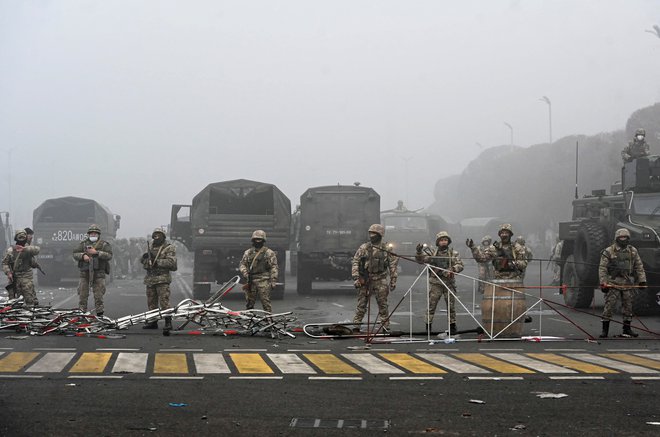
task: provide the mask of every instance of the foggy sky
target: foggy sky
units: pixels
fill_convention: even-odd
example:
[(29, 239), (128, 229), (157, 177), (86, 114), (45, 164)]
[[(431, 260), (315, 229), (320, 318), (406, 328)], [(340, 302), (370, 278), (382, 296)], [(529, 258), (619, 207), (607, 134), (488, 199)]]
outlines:
[(293, 207), (307, 187), (358, 181), (380, 192), (382, 209), (391, 208), (402, 198), (414, 209), (432, 204), (434, 184), (441, 177), (460, 173), (483, 149), (509, 143), (508, 121), (514, 128), (514, 144), (527, 146), (548, 141), (548, 106), (538, 99), (547, 95), (553, 103), (553, 140), (571, 134), (591, 134), (622, 129), (631, 112), (660, 100), (660, 39), (643, 31), (660, 22), (660, 0), (478, 1), (216, 1), (116, 0), (44, 1), (0, 0), (0, 210), (11, 209), (15, 228), (31, 225), (33, 209), (46, 199), (65, 196), (92, 197), (123, 217), (119, 236), (144, 235), (157, 225), (168, 225), (171, 203), (191, 203), (192, 197), (209, 183), (240, 178), (274, 183), (290, 198)]

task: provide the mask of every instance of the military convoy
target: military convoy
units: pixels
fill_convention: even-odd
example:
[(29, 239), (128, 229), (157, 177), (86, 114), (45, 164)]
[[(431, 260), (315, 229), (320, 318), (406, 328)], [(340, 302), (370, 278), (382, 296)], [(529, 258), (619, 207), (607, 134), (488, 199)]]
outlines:
[(357, 249), (366, 239), (368, 226), (379, 222), (380, 204), (380, 195), (373, 189), (356, 184), (351, 186), (343, 185), (314, 187), (307, 190), (301, 195), (299, 216), (296, 218), (295, 233), (297, 253), (297, 292), (302, 295), (311, 293), (313, 280), (350, 280), (352, 259)]
[(561, 280), (567, 287), (562, 292), (567, 305), (578, 308), (588, 307), (592, 301), (595, 289), (599, 287), (598, 272), (601, 251), (613, 242), (615, 230), (621, 228), (629, 229), (631, 236), (630, 243), (637, 248), (645, 267), (649, 289), (638, 289), (633, 301), (633, 312), (637, 315), (648, 315), (658, 311), (656, 300), (657, 287), (660, 283), (660, 156), (650, 156), (646, 158), (638, 158), (624, 164), (621, 183), (612, 186), (609, 194), (604, 190), (595, 190), (589, 195), (573, 201), (573, 210), (572, 221), (559, 223), (559, 237), (563, 244), (561, 256)]
[(193, 280), (193, 293), (196, 299), (203, 299), (209, 296), (211, 285), (224, 282), (238, 274), (238, 266), (244, 252), (250, 245), (250, 237), (254, 230), (260, 229), (266, 232), (266, 245), (277, 253), (280, 282), (273, 291), (272, 298), (279, 299), (283, 298), (286, 263), (285, 253), (290, 243), (291, 208), (289, 199), (274, 185), (266, 183), (242, 179), (209, 184), (193, 198), (192, 205), (175, 204), (171, 208), (170, 239), (182, 242), (194, 255)]
[(102, 238), (112, 244), (120, 225), (120, 216), (114, 214), (106, 207), (94, 200), (70, 196), (46, 200), (33, 211), (33, 225), (35, 233), (35, 244), (41, 247), (37, 260), (47, 275), (40, 277), (40, 283), (47, 285), (56, 285), (63, 281), (77, 281), (79, 276), (76, 264), (72, 259), (72, 250), (75, 244), (85, 239), (88, 227), (93, 223), (98, 224), (102, 232)]

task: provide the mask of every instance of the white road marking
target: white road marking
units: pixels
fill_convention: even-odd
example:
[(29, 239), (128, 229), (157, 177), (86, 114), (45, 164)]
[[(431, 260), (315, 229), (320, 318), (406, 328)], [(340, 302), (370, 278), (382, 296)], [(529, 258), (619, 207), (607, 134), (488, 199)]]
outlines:
[(35, 348), (32, 350), (37, 351), (75, 351), (78, 349), (74, 348)]
[(240, 380), (281, 380), (284, 378), (281, 376), (230, 376), (229, 379)]
[(554, 380), (604, 380), (605, 378), (601, 376), (550, 376), (549, 379)]
[(641, 357), (648, 358), (656, 360), (660, 360), (660, 353), (637, 353), (634, 355), (637, 355)]
[(377, 357), (371, 354), (365, 353), (355, 353), (353, 354), (342, 354), (343, 357), (363, 368), (368, 372), (372, 374), (400, 374), (405, 372), (391, 365)]
[(420, 377), (422, 376), (416, 377), (414, 376), (410, 377), (390, 376), (389, 379), (392, 380), (441, 380), (444, 378), (442, 377)]
[(421, 354), (416, 354), (424, 359), (454, 372), (459, 373), (491, 373), (490, 371), (456, 359), (445, 355), (429, 353), (425, 353)]
[(148, 379), (159, 380), (201, 380), (205, 378), (202, 376), (191, 376), (187, 377), (169, 376), (152, 376)]
[(312, 376), (308, 377), (308, 380), (330, 380), (341, 381), (345, 380), (349, 381), (358, 380), (362, 380), (362, 377), (338, 377), (318, 376)]
[(510, 353), (490, 353), (494, 357), (536, 370), (543, 373), (577, 373), (576, 371), (535, 359), (520, 354)]
[(121, 375), (75, 375), (71, 376), (68, 376), (68, 379), (121, 379), (124, 377)]
[(267, 355), (280, 370), (283, 374), (316, 374), (317, 372), (310, 366), (301, 359), (301, 358), (294, 354), (274, 354), (272, 353)]
[(148, 353), (123, 352), (118, 354), (118, 356), (113, 368), (112, 373), (145, 373), (146, 371), (148, 357)]
[(26, 372), (33, 372), (56, 373), (61, 372), (74, 357), (77, 354), (74, 352), (48, 352), (34, 364), (27, 369)]
[(332, 305), (342, 308), (344, 308), (344, 305), (343, 305), (336, 303), (333, 302)]
[(658, 373), (658, 371), (636, 365), (613, 360), (608, 358), (587, 354), (565, 354), (569, 357), (588, 362), (619, 370), (629, 373)]
[(498, 381), (503, 380), (501, 381), (516, 380), (522, 380), (525, 378), (521, 377), (495, 377), (475, 376), (468, 376), (468, 380), (487, 380)]
[(193, 356), (197, 373), (202, 374), (213, 374), (232, 373), (221, 353), (195, 353)]
[(44, 376), (42, 375), (0, 375), (0, 378), (34, 378), (36, 379), (41, 378)]

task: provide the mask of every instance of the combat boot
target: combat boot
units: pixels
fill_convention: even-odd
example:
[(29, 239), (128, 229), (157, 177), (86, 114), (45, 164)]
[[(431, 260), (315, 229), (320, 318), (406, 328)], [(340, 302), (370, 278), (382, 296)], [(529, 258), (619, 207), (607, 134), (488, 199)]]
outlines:
[(631, 328), (631, 321), (624, 321), (623, 324), (623, 331), (622, 336), (625, 337), (638, 337), (638, 334), (632, 331)]
[(164, 332), (168, 332), (172, 330), (172, 318), (171, 316), (164, 318), (165, 322), (165, 325), (163, 329)]
[(158, 323), (157, 321), (154, 321), (146, 323), (143, 325), (142, 329), (158, 329)]
[(607, 338), (609, 333), (609, 328), (610, 322), (606, 320), (603, 320), (602, 323), (602, 331), (599, 337), (602, 338)]
[(449, 329), (449, 335), (454, 335), (456, 334), (458, 330), (457, 329), (456, 323), (451, 323)]

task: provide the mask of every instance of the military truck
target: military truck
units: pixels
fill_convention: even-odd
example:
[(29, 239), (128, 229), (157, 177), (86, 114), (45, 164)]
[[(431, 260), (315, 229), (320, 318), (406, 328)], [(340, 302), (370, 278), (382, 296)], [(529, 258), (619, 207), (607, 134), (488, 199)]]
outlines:
[(45, 272), (45, 276), (39, 275), (40, 283), (46, 285), (56, 285), (63, 281), (78, 281), (79, 275), (76, 264), (72, 258), (72, 250), (78, 242), (85, 239), (88, 227), (92, 224), (98, 224), (102, 232), (101, 238), (112, 243), (120, 226), (121, 217), (113, 213), (105, 206), (91, 199), (70, 196), (46, 200), (33, 211), (33, 229), (35, 233), (34, 243), (41, 248), (37, 260)]
[[(4, 254), (8, 247), (13, 243), (13, 237), (11, 227), (9, 223), (9, 212), (0, 211), (0, 254)], [(4, 214), (4, 219), (2, 218)]]
[[(385, 240), (392, 245), (392, 251), (396, 253), (409, 258), (414, 258), (416, 251), (416, 245), (419, 243), (430, 243), (435, 242), (435, 237), (438, 232), (444, 230), (453, 233), (447, 222), (442, 217), (417, 211), (408, 210), (400, 205), (400, 206), (394, 209), (381, 212), (381, 222), (385, 227), (386, 232), (385, 236)], [(399, 261), (399, 267), (402, 274), (413, 274), (418, 273), (421, 268), (419, 264), (403, 259)]]
[(175, 204), (171, 208), (170, 239), (181, 242), (194, 254), (193, 277), (193, 294), (196, 299), (204, 299), (209, 296), (211, 285), (224, 282), (238, 274), (239, 263), (245, 250), (250, 247), (250, 240), (253, 230), (262, 229), (267, 233), (266, 245), (277, 253), (280, 283), (273, 291), (271, 297), (275, 299), (283, 299), (286, 264), (285, 252), (289, 248), (291, 213), (290, 200), (273, 184), (241, 179), (209, 184), (193, 198), (192, 205)]
[(656, 304), (657, 287), (660, 283), (660, 156), (651, 156), (647, 158), (639, 158), (624, 164), (621, 183), (611, 186), (609, 195), (604, 189), (596, 190), (580, 199), (573, 200), (572, 220), (559, 223), (559, 237), (563, 243), (561, 258), (561, 280), (567, 287), (562, 292), (567, 305), (578, 308), (588, 307), (592, 301), (595, 289), (599, 287), (598, 269), (601, 251), (613, 242), (616, 229), (625, 228), (629, 230), (631, 235), (630, 243), (637, 248), (642, 259), (650, 288), (638, 290), (633, 301), (633, 312), (637, 315), (647, 315), (657, 312), (660, 307)]
[(310, 188), (301, 195), (300, 206), (299, 225), (295, 232), (297, 244), (297, 293), (303, 295), (311, 293), (313, 281), (350, 280), (352, 259), (358, 247), (367, 240), (367, 231), (370, 225), (379, 222), (380, 198), (379, 194), (371, 188), (356, 184), (351, 185), (322, 186)]

